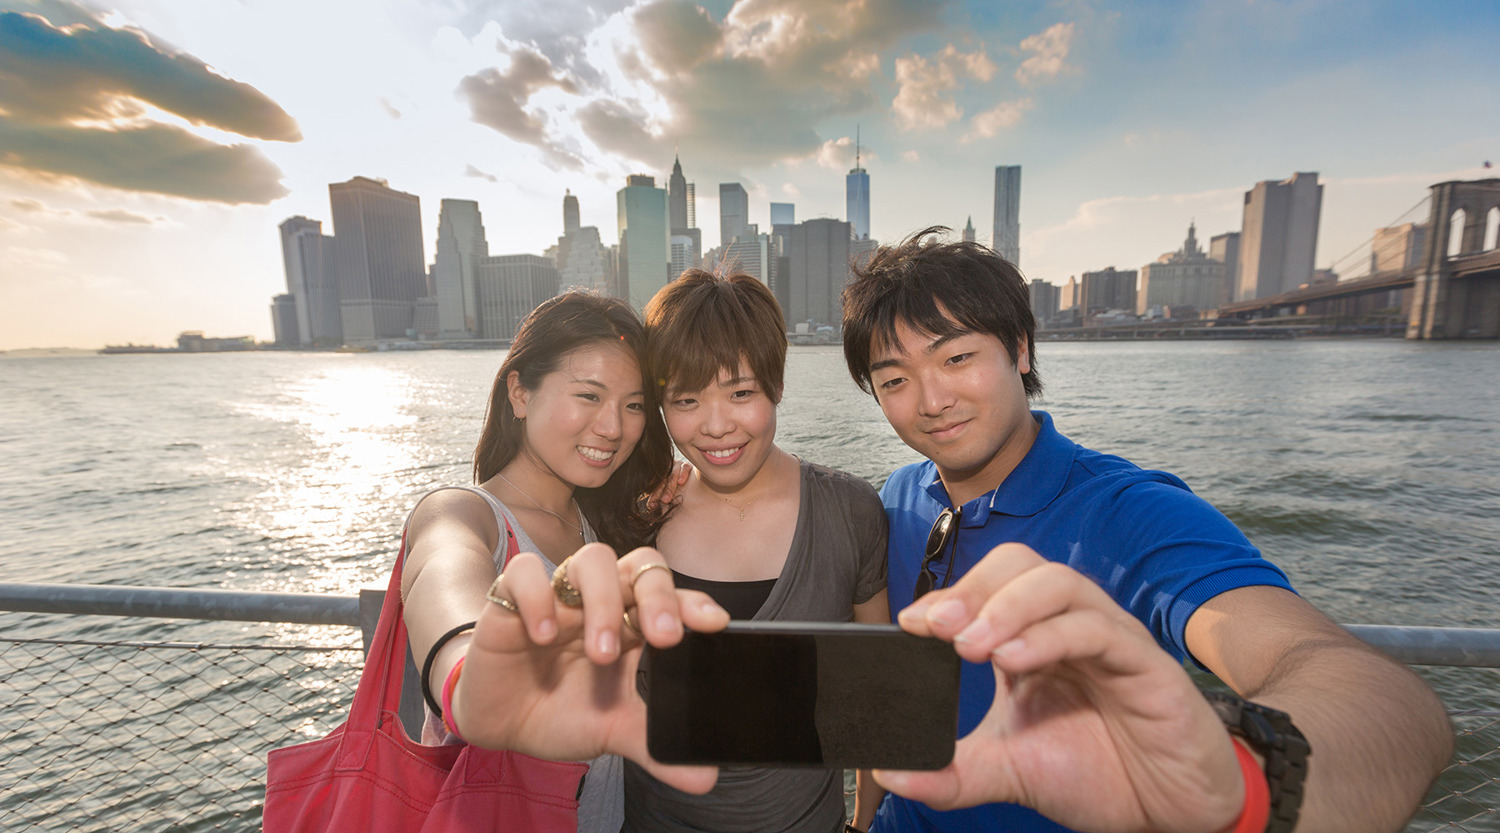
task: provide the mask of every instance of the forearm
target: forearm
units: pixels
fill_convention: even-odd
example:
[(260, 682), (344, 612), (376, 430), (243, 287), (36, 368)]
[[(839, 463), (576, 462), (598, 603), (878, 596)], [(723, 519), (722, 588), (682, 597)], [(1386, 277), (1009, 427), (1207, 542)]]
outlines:
[(1452, 753), (1452, 734), (1443, 705), (1429, 687), (1409, 669), (1363, 645), (1313, 640), (1290, 651), (1266, 680), (1239, 693), (1251, 700), (1288, 712), (1312, 748), (1297, 833), (1374, 833), (1401, 830)]
[(874, 819), (880, 804), (884, 798), (886, 791), (876, 783), (869, 770), (857, 770), (856, 775), (855, 810), (852, 825), (862, 831), (868, 831)]

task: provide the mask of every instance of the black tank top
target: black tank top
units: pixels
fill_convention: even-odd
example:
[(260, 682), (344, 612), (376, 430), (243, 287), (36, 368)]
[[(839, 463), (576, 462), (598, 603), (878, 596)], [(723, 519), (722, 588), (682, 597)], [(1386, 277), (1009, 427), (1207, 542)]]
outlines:
[(730, 614), (731, 619), (751, 620), (765, 603), (778, 579), (771, 579), (751, 581), (721, 581), (702, 579), (673, 570), (674, 583), (678, 588), (697, 590), (707, 594)]

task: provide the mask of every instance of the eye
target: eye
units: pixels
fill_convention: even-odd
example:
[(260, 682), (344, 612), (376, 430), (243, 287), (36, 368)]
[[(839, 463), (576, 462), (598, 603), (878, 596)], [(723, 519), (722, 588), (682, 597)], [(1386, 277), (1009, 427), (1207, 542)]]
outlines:
[(600, 401), (598, 395), (590, 391), (584, 391), (577, 394), (577, 397), (590, 402), (596, 402)]
[(882, 390), (891, 390), (897, 387), (906, 380), (904, 377), (894, 377), (878, 383), (878, 388)]
[(744, 400), (754, 396), (758, 392), (754, 389), (742, 389), (734, 392), (731, 397), (736, 400)]
[(958, 364), (966, 362), (975, 354), (969, 351), (968, 353), (961, 353), (950, 357), (947, 361), (948, 364)]
[(645, 412), (645, 406), (643, 402), (628, 402), (626, 408), (634, 412)]
[(696, 400), (691, 398), (681, 398), (670, 401), (670, 403), (673, 408), (683, 409), (691, 407), (696, 404)]

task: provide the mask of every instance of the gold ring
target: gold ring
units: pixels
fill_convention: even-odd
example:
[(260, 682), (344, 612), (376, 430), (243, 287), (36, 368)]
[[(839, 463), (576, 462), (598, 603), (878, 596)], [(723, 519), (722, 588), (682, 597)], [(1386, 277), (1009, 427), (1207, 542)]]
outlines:
[(653, 562), (642, 565), (635, 570), (629, 582), (630, 586), (633, 591), (637, 583), (646, 572), (653, 569), (661, 569), (667, 571), (670, 576), (672, 571), (669, 565), (664, 562)]
[(504, 579), (504, 575), (502, 574), (495, 579), (486, 594), (486, 599), (498, 605), (509, 612), (519, 614), (518, 606), (512, 601), (499, 595), (498, 591)]
[(630, 610), (626, 610), (623, 615), (624, 624), (632, 631), (636, 634), (643, 636), (643, 633), (638, 625), (633, 620)]
[(581, 608), (583, 604), (581, 594), (568, 578), (568, 566), (572, 556), (562, 561), (556, 568), (551, 579), (551, 585), (558, 600), (567, 607), (576, 608)]

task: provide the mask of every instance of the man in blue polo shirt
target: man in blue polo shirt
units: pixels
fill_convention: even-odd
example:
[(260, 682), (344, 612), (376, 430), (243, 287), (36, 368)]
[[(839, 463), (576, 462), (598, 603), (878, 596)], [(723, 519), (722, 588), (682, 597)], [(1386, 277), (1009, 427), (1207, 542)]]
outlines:
[[(1451, 734), (1440, 702), (1412, 672), (1363, 645), (1295, 594), (1283, 572), (1265, 559), (1233, 524), (1171, 474), (1146, 470), (1071, 442), (1029, 400), (1040, 393), (1028, 292), (1020, 273), (989, 249), (972, 243), (921, 242), (945, 229), (929, 229), (875, 254), (844, 289), (845, 358), (858, 385), (873, 393), (900, 438), (929, 459), (894, 472), (882, 490), (890, 521), (888, 588), (893, 617), (910, 629), (954, 639), (968, 661), (963, 669), (959, 737), (969, 735), (950, 769), (933, 775), (885, 774), (881, 781), (907, 797), (888, 796), (872, 831), (968, 831), (1155, 830), (1379, 831), (1400, 829), (1451, 752)], [(1180, 668), (1163, 668), (1191, 660), (1295, 725), (1314, 753), (1305, 780), (1284, 778), (1278, 749), (1239, 757), (1244, 768), (1268, 759), (1270, 820), (1255, 815), (1255, 779), (1223, 778), (1230, 746), (1223, 726), (1186, 719), (1168, 726), (1190, 684)], [(971, 571), (985, 573), (962, 581), (996, 593), (970, 596), (967, 610), (947, 588)], [(1237, 819), (1225, 817), (1227, 802), (1243, 805)]]

